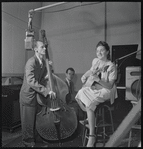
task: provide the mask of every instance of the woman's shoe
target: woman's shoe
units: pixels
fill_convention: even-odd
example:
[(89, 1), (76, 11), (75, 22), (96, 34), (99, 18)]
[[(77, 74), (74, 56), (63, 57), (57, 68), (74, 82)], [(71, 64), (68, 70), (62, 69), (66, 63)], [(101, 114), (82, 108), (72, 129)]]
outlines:
[(89, 124), (88, 123), (88, 119), (84, 119), (86, 120), (80, 120), (79, 122), (83, 125)]
[[(88, 136), (88, 142), (86, 147), (94, 147), (94, 144), (95, 144), (95, 139), (96, 139), (96, 136), (95, 135), (87, 135)], [(92, 138), (92, 141), (90, 139)], [(90, 140), (90, 141), (89, 140)]]
[[(82, 125), (87, 125), (88, 123), (88, 119), (83, 120), (79, 121)], [(95, 127), (97, 127), (96, 122), (95, 123)]]

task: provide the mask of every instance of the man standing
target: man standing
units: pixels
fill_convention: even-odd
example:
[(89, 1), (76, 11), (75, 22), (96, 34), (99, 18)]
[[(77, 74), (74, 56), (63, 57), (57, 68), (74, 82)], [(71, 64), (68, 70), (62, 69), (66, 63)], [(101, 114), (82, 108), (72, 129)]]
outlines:
[(34, 49), (35, 55), (28, 60), (25, 67), (24, 78), (22, 86), (20, 92), (20, 112), (21, 116), (22, 136), (22, 141), (25, 147), (33, 147), (35, 146), (36, 138), (35, 131), (36, 133), (36, 125), (35, 127), (36, 121), (36, 116), (38, 104), (36, 95), (39, 94), (43, 95), (45, 97), (49, 96), (53, 98), (57, 97), (56, 96), (56, 93), (50, 90), (50, 85), (49, 87), (45, 87), (44, 82), (46, 82), (47, 71), (46, 64), (43, 58), (44, 58), (46, 48), (42, 41), (35, 41), (34, 44)]

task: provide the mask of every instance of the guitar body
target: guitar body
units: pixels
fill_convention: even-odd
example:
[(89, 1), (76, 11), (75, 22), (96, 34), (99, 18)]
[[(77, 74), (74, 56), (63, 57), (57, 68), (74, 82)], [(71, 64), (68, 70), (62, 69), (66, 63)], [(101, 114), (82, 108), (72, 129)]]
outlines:
[(93, 85), (94, 81), (92, 77), (93, 76), (89, 76), (86, 81), (84, 85), (84, 87), (91, 87)]
[[(82, 86), (85, 87), (92, 87), (93, 88), (94, 86), (95, 90), (97, 87), (98, 90), (102, 88), (103, 88), (100, 84), (94, 81), (93, 77), (94, 75), (89, 74), (89, 75), (84, 85)], [(102, 72), (108, 71), (107, 70), (109, 66), (108, 64), (107, 66), (106, 66), (101, 69), (96, 70), (96, 72), (93, 72), (97, 75), (98, 75)]]
[(104, 87), (97, 82), (92, 79), (91, 76), (89, 77), (88, 78), (84, 85), (82, 86), (85, 87), (89, 87), (93, 90), (99, 90), (103, 88)]

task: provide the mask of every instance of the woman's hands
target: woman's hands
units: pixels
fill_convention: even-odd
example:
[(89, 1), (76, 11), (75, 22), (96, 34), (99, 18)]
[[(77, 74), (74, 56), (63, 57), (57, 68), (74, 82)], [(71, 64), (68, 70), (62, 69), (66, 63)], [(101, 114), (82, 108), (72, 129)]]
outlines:
[(92, 75), (90, 76), (92, 80), (97, 81), (95, 82), (99, 82), (100, 80), (100, 79), (97, 74)]
[(83, 75), (81, 78), (82, 83), (84, 84), (86, 81), (86, 77)]
[[(91, 75), (87, 78), (83, 75), (81, 79), (83, 84), (83, 87), (91, 87), (94, 82), (99, 82), (100, 80), (100, 79), (97, 74), (93, 74), (95, 75)], [(94, 89), (94, 86), (93, 87)]]
[[(89, 81), (90, 79), (90, 82), (94, 81), (99, 82), (100, 80), (100, 79), (97, 74), (93, 74), (95, 75), (90, 75), (88, 79)], [(84, 84), (86, 82), (87, 78), (87, 77), (83, 75), (81, 78), (82, 83)]]

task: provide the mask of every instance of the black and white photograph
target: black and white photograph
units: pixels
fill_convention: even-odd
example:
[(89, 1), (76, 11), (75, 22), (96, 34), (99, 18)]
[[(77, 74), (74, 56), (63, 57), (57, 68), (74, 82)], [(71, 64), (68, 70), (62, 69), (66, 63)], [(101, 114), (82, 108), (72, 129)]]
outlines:
[(1, 148), (22, 147), (41, 147), (47, 148), (80, 147), (142, 147), (141, 136), (141, 1), (48, 1), (3, 1), (1, 4), (1, 61), (2, 74), (1, 79), (2, 84), (1, 117)]

